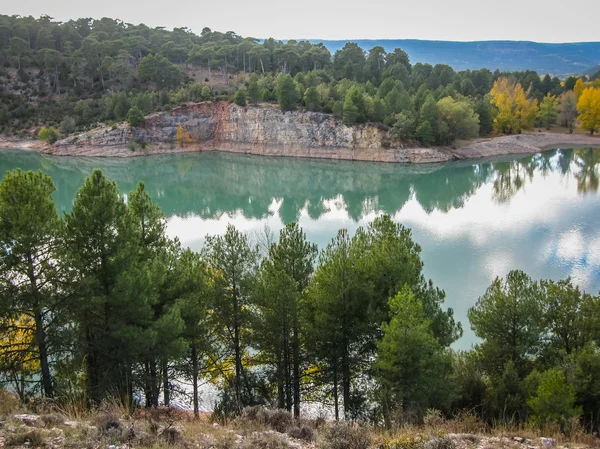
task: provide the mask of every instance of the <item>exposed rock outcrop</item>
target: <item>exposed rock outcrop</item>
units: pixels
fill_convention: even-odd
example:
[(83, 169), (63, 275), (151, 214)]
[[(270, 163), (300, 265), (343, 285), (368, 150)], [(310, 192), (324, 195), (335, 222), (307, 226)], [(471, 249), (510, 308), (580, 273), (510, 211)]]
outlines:
[[(273, 156), (304, 157), (369, 161), (409, 163), (429, 163), (512, 154), (529, 154), (553, 147), (568, 146), (600, 146), (600, 139), (577, 134), (571, 135), (548, 133), (534, 133), (471, 141), (458, 148), (442, 147), (423, 148), (411, 146), (405, 147), (392, 139), (386, 127), (374, 124), (346, 125), (327, 114), (303, 111), (283, 112), (273, 105), (242, 107), (224, 102), (203, 102), (180, 107), (168, 112), (155, 113), (147, 117), (146, 123), (141, 127), (133, 128), (124, 123), (110, 128), (104, 126), (63, 139), (51, 146), (32, 141), (0, 140), (0, 147), (24, 147), (56, 155), (120, 157), (184, 152), (221, 151)], [(175, 138), (179, 124), (190, 134), (192, 143), (180, 146)]]

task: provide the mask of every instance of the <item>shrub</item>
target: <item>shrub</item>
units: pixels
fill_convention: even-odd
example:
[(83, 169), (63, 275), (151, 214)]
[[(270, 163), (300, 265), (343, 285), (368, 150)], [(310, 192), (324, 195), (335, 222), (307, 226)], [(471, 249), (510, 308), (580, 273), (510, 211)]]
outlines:
[(19, 427), (15, 433), (11, 433), (7, 434), (6, 438), (5, 443), (7, 447), (12, 446), (18, 446), (39, 447), (43, 445), (44, 441), (43, 432), (39, 429), (31, 429), (27, 427)]
[(130, 109), (129, 110), (127, 114), (127, 121), (129, 125), (133, 127), (137, 127), (142, 125), (145, 123), (145, 119), (144, 115), (140, 109), (136, 106), (135, 106)]
[(326, 429), (323, 435), (323, 440), (320, 446), (323, 449), (369, 449), (371, 442), (370, 433), (359, 427), (355, 428), (343, 423), (337, 423)]
[(241, 88), (235, 92), (233, 102), (239, 106), (246, 106), (247, 102), (246, 101), (246, 90), (243, 88)]
[(76, 123), (74, 119), (71, 117), (67, 116), (61, 121), (59, 129), (61, 133), (65, 135), (71, 134), (72, 133), (76, 131)]
[(288, 449), (290, 446), (285, 437), (275, 433), (263, 432), (259, 433), (255, 433), (249, 438), (245, 439), (241, 449)]
[(439, 438), (433, 438), (426, 441), (423, 445), (423, 449), (456, 449), (457, 446), (454, 440), (453, 440), (447, 436), (443, 436)]
[(306, 441), (311, 442), (315, 440), (315, 433), (313, 429), (305, 425), (302, 425), (298, 427), (293, 427), (288, 431), (288, 435), (293, 438)]
[(420, 434), (411, 431), (407, 431), (398, 435), (393, 438), (386, 441), (380, 445), (383, 449), (423, 449), (423, 445), (425, 438)]
[(444, 419), (440, 411), (436, 409), (428, 409), (424, 418), (424, 424), (429, 426), (436, 427), (444, 423)]
[(536, 424), (543, 430), (547, 424), (560, 424), (562, 432), (565, 432), (568, 423), (574, 418), (581, 414), (581, 407), (575, 407), (576, 394), (575, 389), (572, 385), (567, 384), (565, 377), (559, 369), (554, 368), (541, 373), (535, 371), (530, 374), (526, 380), (530, 384), (530, 388), (535, 390), (535, 394), (526, 401), (532, 412), (532, 421)]
[(5, 389), (0, 388), (0, 418), (4, 417), (15, 412), (22, 410), (22, 405), (17, 396), (4, 390)]
[(58, 134), (56, 130), (52, 127), (44, 127), (39, 131), (38, 136), (38, 138), (43, 141), (45, 141), (51, 144), (55, 143), (58, 138)]
[(135, 143), (133, 142), (131, 142), (129, 146), (129, 148), (132, 152), (135, 151), (136, 147)]
[(54, 426), (63, 424), (65, 420), (62, 414), (58, 413), (50, 413), (41, 416), (42, 421), (47, 425)]
[(291, 426), (293, 420), (292, 416), (288, 411), (280, 409), (269, 409), (262, 406), (254, 406), (250, 407), (246, 407), (242, 412), (242, 418), (254, 422), (262, 424), (269, 427), (278, 432), (283, 433)]

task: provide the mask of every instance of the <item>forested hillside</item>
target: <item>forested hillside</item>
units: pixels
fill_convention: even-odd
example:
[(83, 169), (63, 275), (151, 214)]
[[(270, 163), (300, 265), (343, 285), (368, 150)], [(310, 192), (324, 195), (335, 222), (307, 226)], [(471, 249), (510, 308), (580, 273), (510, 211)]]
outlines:
[[(355, 43), (348, 43), (332, 55), (325, 45), (301, 41), (259, 40), (230, 32), (222, 33), (205, 28), (199, 36), (184, 28), (169, 30), (129, 24), (106, 18), (98, 20), (81, 19), (60, 23), (46, 16), (40, 18), (0, 16), (0, 96), (0, 132), (14, 135), (37, 136), (52, 143), (61, 135), (89, 129), (102, 121), (109, 124), (128, 120), (132, 126), (143, 126), (145, 115), (154, 111), (169, 110), (184, 103), (211, 100), (232, 101), (242, 106), (264, 102), (277, 102), (283, 111), (299, 108), (330, 113), (347, 124), (370, 122), (391, 128), (394, 138), (401, 142), (428, 145), (447, 145), (458, 139), (466, 139), (491, 133), (518, 133), (535, 125), (550, 128), (557, 120), (572, 130), (578, 123), (587, 131), (595, 132), (598, 128), (595, 97), (599, 81), (571, 77), (563, 82), (557, 77), (543, 76), (534, 71), (512, 72), (491, 71), (487, 69), (456, 71), (447, 64), (412, 63), (407, 53), (400, 47), (388, 52), (382, 47), (362, 48)], [(585, 88), (594, 91), (585, 95), (587, 103), (577, 104)]]

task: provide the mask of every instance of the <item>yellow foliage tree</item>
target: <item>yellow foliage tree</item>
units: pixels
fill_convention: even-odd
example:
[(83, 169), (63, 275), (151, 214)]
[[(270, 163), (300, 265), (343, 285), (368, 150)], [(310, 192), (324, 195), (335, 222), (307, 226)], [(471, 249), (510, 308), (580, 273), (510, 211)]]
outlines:
[(491, 96), (490, 102), (495, 108), (495, 112), (494, 127), (496, 131), (501, 132), (505, 134), (518, 133), (525, 129), (532, 129), (538, 109), (538, 104), (536, 99), (530, 99), (527, 91), (524, 90), (520, 83), (515, 82), (503, 77), (494, 82), (494, 84), (490, 92)]
[(589, 131), (592, 136), (594, 132), (600, 131), (600, 88), (595, 88), (589, 87), (584, 89), (579, 98), (577, 105), (577, 109), (579, 113), (578, 119), (580, 123), (579, 127), (584, 130)]
[(25, 396), (26, 390), (26, 379), (40, 370), (40, 363), (39, 356), (35, 342), (35, 324), (32, 317), (26, 315), (22, 315), (16, 319), (7, 318), (0, 320), (0, 369), (11, 381), (22, 400)]
[(185, 130), (181, 124), (179, 124), (177, 130), (176, 135), (176, 139), (179, 145), (182, 147), (193, 142), (192, 136), (189, 132)]
[(575, 95), (575, 98), (578, 100), (582, 93), (585, 88), (585, 84), (583, 80), (584, 79), (579, 78), (576, 82), (576, 83), (573, 90)]

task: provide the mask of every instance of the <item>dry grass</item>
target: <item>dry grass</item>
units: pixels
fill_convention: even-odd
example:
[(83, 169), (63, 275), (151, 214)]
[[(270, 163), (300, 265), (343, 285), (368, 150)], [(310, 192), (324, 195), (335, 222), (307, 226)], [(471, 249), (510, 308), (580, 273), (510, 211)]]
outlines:
[(18, 397), (0, 388), (0, 420), (12, 414), (23, 412), (25, 408), (21, 402), (19, 401)]
[[(47, 427), (34, 429), (10, 418), (3, 429), (6, 446), (19, 446), (78, 449), (106, 448), (111, 445), (140, 449), (172, 448), (227, 449), (432, 449), (525, 449), (529, 447), (540, 447), (540, 437), (554, 438), (559, 446), (571, 448), (598, 447), (598, 439), (573, 422), (564, 436), (556, 425), (541, 430), (531, 426), (497, 422), (491, 427), (470, 413), (464, 412), (451, 419), (445, 419), (441, 413), (434, 410), (427, 411), (424, 425), (407, 425), (390, 430), (353, 424), (294, 420), (287, 411), (256, 408), (246, 409), (241, 417), (225, 425), (214, 424), (207, 413), (196, 419), (191, 413), (163, 407), (137, 411), (132, 415), (116, 402), (106, 402), (97, 410), (89, 412), (74, 408), (79, 425), (64, 422), (64, 416), (73, 421), (74, 416), (54, 412), (40, 415)], [(3, 411), (10, 413), (22, 412), (23, 408), (4, 393), (0, 402)], [(530, 440), (518, 445), (514, 437)]]

